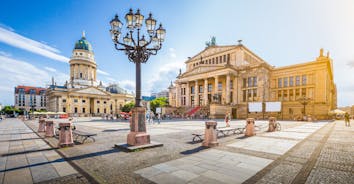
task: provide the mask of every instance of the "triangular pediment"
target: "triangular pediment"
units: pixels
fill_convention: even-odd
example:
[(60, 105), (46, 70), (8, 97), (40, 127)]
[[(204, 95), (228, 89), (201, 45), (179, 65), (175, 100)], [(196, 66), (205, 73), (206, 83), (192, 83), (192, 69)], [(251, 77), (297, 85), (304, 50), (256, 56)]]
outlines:
[(88, 94), (99, 95), (110, 95), (109, 93), (100, 89), (93, 87), (89, 87), (87, 88), (81, 88), (73, 91), (71, 92), (80, 93)]
[(186, 63), (188, 63), (188, 62), (196, 59), (200, 59), (202, 57), (206, 57), (219, 53), (227, 51), (235, 48), (236, 47), (238, 46), (236, 45), (232, 45), (228, 46), (211, 46), (206, 48), (202, 51), (188, 60)]
[(190, 71), (186, 72), (181, 75), (181, 78), (191, 76), (197, 74), (209, 72), (221, 69), (223, 69), (226, 67), (224, 66), (200, 66), (195, 68)]

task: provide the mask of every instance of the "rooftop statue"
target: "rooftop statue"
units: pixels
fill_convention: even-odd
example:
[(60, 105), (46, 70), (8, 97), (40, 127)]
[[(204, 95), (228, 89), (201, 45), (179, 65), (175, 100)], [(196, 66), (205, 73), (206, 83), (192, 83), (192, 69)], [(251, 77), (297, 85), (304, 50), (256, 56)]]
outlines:
[(216, 38), (217, 37), (213, 36), (212, 35), (211, 40), (212, 41), (206, 42), (206, 47), (212, 46), (216, 46)]

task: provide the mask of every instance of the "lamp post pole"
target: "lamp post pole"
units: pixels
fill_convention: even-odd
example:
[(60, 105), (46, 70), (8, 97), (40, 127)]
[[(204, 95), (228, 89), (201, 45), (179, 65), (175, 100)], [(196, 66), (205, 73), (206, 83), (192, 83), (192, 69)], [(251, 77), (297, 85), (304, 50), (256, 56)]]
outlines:
[(160, 50), (165, 37), (166, 31), (161, 24), (156, 30), (155, 28), (157, 20), (153, 19), (151, 12), (148, 17), (145, 21), (146, 29), (149, 39), (145, 41), (145, 36), (142, 32), (142, 27), (144, 19), (144, 16), (141, 14), (139, 8), (134, 14), (131, 8), (125, 16), (127, 27), (126, 35), (122, 38), (123, 42), (120, 41), (120, 37), (122, 33), (122, 29), (123, 23), (119, 19), (117, 14), (110, 22), (111, 27), (110, 31), (115, 48), (119, 51), (123, 51), (128, 57), (129, 61), (135, 63), (136, 67), (136, 88), (135, 107), (132, 111), (132, 116), (130, 120), (130, 133), (128, 134), (127, 141), (128, 145), (142, 145), (150, 143), (150, 135), (146, 134), (145, 117), (145, 108), (142, 107), (141, 100), (141, 63), (146, 63), (151, 55), (156, 55), (158, 50)]

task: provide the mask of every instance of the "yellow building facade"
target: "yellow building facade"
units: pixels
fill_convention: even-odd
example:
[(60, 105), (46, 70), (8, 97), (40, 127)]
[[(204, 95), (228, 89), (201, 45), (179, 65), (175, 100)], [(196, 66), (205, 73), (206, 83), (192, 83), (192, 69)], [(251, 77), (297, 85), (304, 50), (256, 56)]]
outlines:
[(65, 112), (71, 115), (83, 116), (109, 114), (118, 114), (123, 106), (127, 103), (132, 101), (134, 97), (121, 88), (117, 85), (113, 85), (106, 87), (102, 86), (102, 82), (98, 83), (96, 77), (97, 65), (94, 58), (94, 55), (91, 44), (87, 41), (84, 34), (83, 34), (82, 38), (76, 42), (71, 58), (69, 62), (70, 66), (70, 80), (61, 86), (55, 83), (54, 79), (52, 79), (52, 83), (46, 93), (48, 99), (47, 106), (48, 111), (57, 112)]
[[(169, 99), (170, 105), (174, 107), (183, 108), (187, 111), (195, 107), (201, 107), (208, 109), (208, 115), (212, 118), (223, 118), (226, 112), (230, 112), (234, 118), (239, 118), (254, 117), (258, 118), (274, 115), (266, 112), (258, 113), (249, 113), (248, 104), (252, 102), (263, 102), (261, 103), (280, 101), (282, 105), (281, 112), (275, 114), (278, 118), (289, 119), (293, 119), (298, 116), (311, 115), (319, 119), (323, 119), (327, 118), (328, 111), (336, 107), (336, 88), (333, 79), (333, 70), (332, 61), (328, 56), (323, 56), (323, 50), (321, 49), (319, 57), (314, 61), (283, 67), (274, 67), (270, 65), (246, 47), (240, 43), (238, 45), (220, 46), (215, 45), (210, 45), (193, 57), (189, 58), (186, 62), (186, 71), (179, 74), (176, 81), (169, 88)], [(300, 108), (304, 106), (299, 102), (299, 98), (304, 96), (309, 100), (305, 114)]]

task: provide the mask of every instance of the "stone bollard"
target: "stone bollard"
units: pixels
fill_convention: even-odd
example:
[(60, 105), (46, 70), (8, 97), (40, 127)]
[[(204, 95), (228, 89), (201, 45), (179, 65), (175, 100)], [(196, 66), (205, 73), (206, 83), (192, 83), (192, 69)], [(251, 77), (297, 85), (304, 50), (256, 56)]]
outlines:
[(217, 129), (216, 131), (217, 122), (215, 121), (208, 121), (206, 122), (205, 123), (205, 131), (204, 140), (202, 144), (202, 146), (209, 147), (213, 147), (218, 146), (219, 143), (217, 141)]
[(58, 146), (60, 147), (71, 146), (75, 145), (73, 143), (72, 128), (71, 123), (59, 123), (59, 141)]
[(246, 121), (246, 127), (245, 136), (254, 136), (255, 134), (255, 122), (254, 118), (248, 118)]
[(39, 123), (38, 132), (45, 132), (45, 119), (41, 118), (40, 120), (39, 118)]
[(269, 120), (269, 125), (268, 132), (274, 132), (275, 130), (276, 122), (276, 118), (274, 117), (270, 117)]
[(53, 137), (54, 135), (54, 122), (52, 121), (45, 121), (45, 137)]

